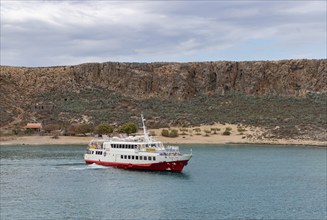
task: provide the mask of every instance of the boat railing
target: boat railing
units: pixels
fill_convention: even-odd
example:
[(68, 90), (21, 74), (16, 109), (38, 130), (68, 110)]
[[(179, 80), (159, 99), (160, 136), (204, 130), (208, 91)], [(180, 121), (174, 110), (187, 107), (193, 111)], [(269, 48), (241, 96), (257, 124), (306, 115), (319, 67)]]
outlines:
[(103, 144), (106, 140), (107, 142), (107, 140), (103, 138), (96, 137), (94, 138), (90, 141), (88, 145), (88, 149), (103, 149)]
[(178, 146), (167, 146), (166, 149), (167, 153), (180, 153), (179, 148)]

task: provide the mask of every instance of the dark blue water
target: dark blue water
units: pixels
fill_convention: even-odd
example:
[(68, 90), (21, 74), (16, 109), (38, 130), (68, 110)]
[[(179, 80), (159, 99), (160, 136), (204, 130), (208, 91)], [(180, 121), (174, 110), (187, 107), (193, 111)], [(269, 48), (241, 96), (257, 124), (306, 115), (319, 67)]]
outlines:
[[(260, 146), (241, 145), (217, 146), (204, 145), (200, 146), (193, 145), (193, 157), (182, 173), (175, 173), (131, 171), (93, 165), (84, 165), (83, 160), (84, 146), (1, 146), (1, 201), (0, 219), (185, 219), (327, 219), (326, 176), (327, 156), (327, 148)], [(190, 147), (184, 146), (181, 151), (188, 152)]]

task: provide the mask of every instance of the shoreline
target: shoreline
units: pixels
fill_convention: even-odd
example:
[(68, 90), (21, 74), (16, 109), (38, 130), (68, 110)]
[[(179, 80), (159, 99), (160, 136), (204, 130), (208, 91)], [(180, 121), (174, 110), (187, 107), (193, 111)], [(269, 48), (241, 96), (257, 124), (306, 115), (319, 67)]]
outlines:
[[(278, 139), (269, 135), (270, 132), (263, 128), (249, 126), (230, 124), (224, 124), (217, 123), (210, 125), (204, 125), (193, 127), (183, 128), (177, 127), (154, 129), (149, 129), (149, 133), (154, 136), (155, 139), (162, 142), (167, 145), (172, 144), (215, 144), (219, 145), (224, 144), (262, 144), (266, 145), (311, 146), (327, 147), (327, 141), (321, 141), (306, 139)], [(87, 145), (92, 140), (93, 136), (58, 136), (58, 138), (53, 138), (50, 136), (45, 136), (33, 135), (31, 136), (8, 136), (0, 137), (0, 146), (7, 145), (57, 145), (74, 144)], [(178, 137), (165, 137), (161, 135), (163, 129), (172, 131), (174, 129), (179, 133)], [(224, 135), (224, 133), (228, 128), (231, 133), (228, 135)], [(135, 135), (143, 135), (143, 133), (139, 133)], [(140, 129), (139, 132), (143, 132)]]
[[(302, 140), (288, 139), (260, 140), (254, 139), (250, 140), (246, 139), (240, 139), (240, 137), (230, 136), (222, 138), (218, 136), (217, 137), (195, 136), (195, 135), (191, 137), (180, 136), (175, 138), (170, 138), (159, 136), (155, 136), (156, 140), (161, 141), (167, 145), (172, 144), (209, 144), (213, 145), (215, 144), (220, 145), (224, 144), (229, 145), (245, 144), (247, 145), (251, 144), (274, 145), (302, 146), (327, 147), (327, 141)], [(58, 139), (54, 139), (50, 136), (9, 136), (7, 137), (1, 137), (0, 142), (0, 146), (15, 145), (76, 145), (87, 145), (93, 137), (91, 136), (80, 137), (72, 136), (59, 136)]]

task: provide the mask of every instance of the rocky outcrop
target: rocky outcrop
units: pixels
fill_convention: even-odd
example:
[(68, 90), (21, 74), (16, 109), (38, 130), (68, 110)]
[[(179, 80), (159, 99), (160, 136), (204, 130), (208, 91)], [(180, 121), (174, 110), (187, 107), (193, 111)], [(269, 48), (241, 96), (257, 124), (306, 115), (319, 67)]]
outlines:
[[(0, 127), (24, 124), (28, 120), (36, 119), (68, 122), (77, 115), (84, 115), (98, 119), (102, 115), (106, 118), (110, 115), (114, 118), (121, 118), (122, 109), (126, 109), (126, 112), (133, 112), (129, 108), (133, 108), (137, 113), (145, 109), (144, 105), (141, 110), (137, 105), (132, 106), (134, 102), (153, 97), (164, 100), (171, 101), (171, 99), (190, 100), (216, 94), (223, 95), (232, 92), (240, 93), (255, 97), (263, 95), (284, 96), (305, 96), (309, 93), (327, 93), (327, 59), (320, 60), (291, 60), (247, 62), (230, 62), (226, 61), (210, 62), (168, 63), (120, 63), (116, 62), (96, 63), (89, 63), (73, 66), (47, 67), (40, 67), (36, 68), (1, 66), (0, 83)], [(323, 110), (315, 113), (316, 121), (324, 121)], [(55, 111), (49, 112), (45, 111), (46, 106), (55, 106)], [(253, 108), (261, 108), (264, 113), (266, 106), (256, 106)], [(324, 110), (325, 103), (321, 102), (319, 106)], [(95, 108), (89, 103), (96, 103), (99, 107)], [(211, 110), (221, 108), (209, 106)], [(186, 120), (190, 115), (181, 116)], [(125, 96), (125, 101), (121, 98), (117, 99), (117, 97)], [(172, 105), (170, 111), (178, 106)], [(42, 111), (35, 110), (36, 106), (38, 110), (41, 106)], [(96, 115), (97, 110), (103, 113)], [(283, 104), (276, 108), (284, 108)], [(91, 94), (87, 97), (83, 97), (87, 94)], [(204, 123), (200, 119), (199, 123)]]
[(201, 94), (223, 94), (229, 91), (234, 91), (251, 95), (262, 95), (267, 94), (291, 96), (304, 95), (309, 92), (327, 92), (327, 60), (297, 60), (234, 62), (223, 61), (213, 62), (167, 63), (120, 63), (116, 62), (94, 63), (88, 63), (74, 66), (46, 67), (34, 68), (1, 66), (1, 93), (6, 93), (7, 84), (18, 88), (23, 96), (27, 96), (50, 91), (73, 91), (78, 92), (83, 89), (92, 87), (110, 90), (138, 99), (153, 97), (186, 99)]

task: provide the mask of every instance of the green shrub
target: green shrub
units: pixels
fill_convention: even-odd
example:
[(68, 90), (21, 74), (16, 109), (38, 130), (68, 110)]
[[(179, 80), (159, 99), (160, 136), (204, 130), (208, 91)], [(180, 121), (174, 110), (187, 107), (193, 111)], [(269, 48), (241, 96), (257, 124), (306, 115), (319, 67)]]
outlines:
[(161, 133), (161, 135), (165, 137), (169, 137), (169, 130), (165, 129), (163, 129)]
[(95, 133), (100, 135), (112, 133), (113, 132), (113, 128), (110, 124), (104, 123), (102, 123), (95, 127), (94, 132)]
[(178, 131), (175, 129), (170, 130), (170, 131), (166, 129), (163, 129), (161, 133), (162, 136), (167, 137), (178, 137)]
[(178, 131), (176, 129), (172, 129), (170, 132), (169, 137), (178, 137)]
[(78, 124), (80, 125), (76, 125), (74, 129), (75, 133), (80, 134), (86, 135), (86, 133), (88, 133), (92, 131), (92, 129), (90, 125), (88, 124)]
[(231, 134), (230, 130), (229, 130), (227, 127), (223, 133), (223, 135), (227, 136)]
[(220, 128), (212, 128), (209, 130), (213, 131), (213, 134), (217, 134), (217, 131), (220, 131)]
[(124, 133), (128, 134), (128, 135), (132, 133), (136, 133), (138, 130), (138, 128), (136, 124), (134, 123), (126, 123), (122, 125), (121, 125), (118, 130), (120, 133)]

